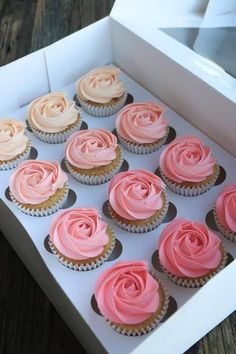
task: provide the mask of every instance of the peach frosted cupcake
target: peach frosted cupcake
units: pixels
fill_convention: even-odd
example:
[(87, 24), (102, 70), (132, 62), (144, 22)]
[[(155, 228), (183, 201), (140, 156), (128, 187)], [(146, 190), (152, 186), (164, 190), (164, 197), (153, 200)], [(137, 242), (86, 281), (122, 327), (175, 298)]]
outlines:
[(171, 280), (177, 284), (186, 287), (200, 287), (206, 283), (209, 279), (225, 267), (227, 257), (220, 239), (204, 225), (198, 222), (190, 221), (183, 218), (179, 218), (168, 224), (162, 232), (158, 244), (160, 264)]
[(32, 216), (46, 216), (56, 212), (60, 208), (61, 208), (67, 198), (68, 192), (67, 175), (61, 169), (58, 162), (54, 162), (34, 160), (28, 160), (21, 163), (14, 172), (10, 178), (10, 195), (12, 200), (21, 211)]
[(203, 143), (198, 137), (190, 135), (191, 136), (183, 136), (175, 139), (163, 150), (160, 156), (160, 172), (164, 181), (171, 190), (180, 195), (185, 196), (196, 196), (204, 193), (210, 189), (215, 183), (219, 174), (219, 166), (217, 163), (216, 159), (212, 154), (211, 148)]
[(214, 211), (214, 215), (217, 227), (223, 236), (232, 241), (236, 242), (236, 181), (224, 188), (218, 197), (215, 204)]
[(72, 176), (81, 183), (95, 185), (104, 183), (110, 180), (119, 170), (123, 161), (123, 155), (121, 149), (117, 143), (117, 137), (106, 129), (93, 129), (77, 132), (71, 135), (66, 144), (65, 157), (65, 163)]
[(165, 315), (168, 307), (169, 298), (165, 288), (159, 280), (149, 272), (147, 262), (141, 261), (121, 261), (109, 268), (100, 275), (96, 282), (95, 292), (95, 296), (99, 310), (114, 330), (121, 334), (131, 336), (139, 336), (148, 333), (156, 327)]
[(141, 233), (148, 232), (156, 228), (163, 221), (168, 209), (168, 201), (164, 183), (157, 175), (143, 169), (142, 169), (118, 173), (111, 181), (109, 185), (108, 196), (109, 201), (108, 206), (110, 214), (115, 222), (122, 228), (129, 232)]
[(166, 141), (169, 131), (168, 123), (164, 118), (164, 108), (155, 103), (147, 102), (142, 102), (138, 103), (132, 103), (124, 107), (118, 114), (116, 122), (116, 128), (120, 142), (124, 148), (131, 152), (139, 154), (144, 154), (151, 153), (159, 149)]
[(0, 119), (0, 170), (8, 170), (14, 168), (18, 166), (20, 162), (29, 158), (31, 145), (29, 138), (25, 135), (25, 125), (23, 122), (13, 119), (9, 118)]
[(34, 100), (29, 106), (27, 112), (27, 120), (30, 127), (34, 133), (37, 138), (47, 143), (62, 143), (66, 141), (70, 134), (77, 130), (79, 130), (82, 122), (81, 114), (76, 107), (74, 101), (70, 101), (66, 99), (65, 94), (61, 92), (55, 92), (40, 97)]
[(120, 71), (119, 69), (113, 66), (105, 66), (96, 68), (84, 75), (77, 81), (76, 86), (76, 95), (79, 102), (83, 109), (89, 114), (96, 117), (104, 117), (112, 115), (116, 113), (121, 108), (124, 106), (127, 96), (123, 83), (118, 78)]

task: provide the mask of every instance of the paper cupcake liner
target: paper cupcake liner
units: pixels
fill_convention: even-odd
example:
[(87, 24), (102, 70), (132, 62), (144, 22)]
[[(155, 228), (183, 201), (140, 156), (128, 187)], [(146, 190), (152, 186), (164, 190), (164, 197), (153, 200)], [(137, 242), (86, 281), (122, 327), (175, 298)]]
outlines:
[(102, 255), (98, 255), (96, 260), (92, 262), (86, 262), (86, 260), (84, 260), (85, 264), (77, 264), (67, 260), (67, 259), (62, 256), (54, 246), (51, 240), (50, 239), (48, 243), (53, 253), (57, 258), (60, 263), (66, 267), (76, 271), (89, 271), (99, 267), (108, 259), (112, 252), (115, 246), (115, 236), (113, 231), (109, 226), (109, 230), (113, 232), (112, 233), (113, 240), (109, 249), (106, 253)]
[(81, 126), (82, 122), (82, 117), (80, 113), (80, 119), (78, 123), (71, 128), (64, 131), (55, 133), (51, 133), (43, 132), (39, 130), (32, 126), (28, 120), (28, 123), (34, 134), (38, 139), (46, 143), (55, 144), (64, 143), (72, 133), (79, 130)]
[(207, 283), (210, 279), (224, 268), (226, 264), (227, 259), (227, 255), (224, 248), (222, 247), (223, 252), (221, 262), (217, 268), (209, 274), (205, 276), (196, 279), (192, 278), (193, 279), (182, 278), (175, 275), (174, 275), (166, 270), (164, 266), (160, 263), (162, 269), (165, 274), (176, 284), (183, 287), (192, 288), (197, 288), (201, 287)]
[(92, 105), (80, 98), (81, 97), (76, 96), (79, 103), (86, 113), (87, 112), (89, 115), (100, 118), (110, 116), (114, 114), (120, 110), (125, 104), (127, 97), (127, 92), (125, 92), (120, 98), (117, 102), (112, 105), (108, 106), (103, 106), (103, 107)]
[(67, 199), (69, 190), (69, 187), (67, 183), (66, 182), (66, 186), (65, 191), (63, 195), (56, 203), (51, 206), (46, 208), (42, 208), (34, 209), (28, 208), (23, 205), (17, 201), (14, 197), (10, 191), (10, 196), (12, 200), (17, 207), (19, 209), (24, 213), (31, 216), (35, 216), (39, 217), (46, 216), (50, 215), (56, 212), (61, 208), (62, 208)]
[(4, 161), (0, 163), (0, 171), (7, 170), (9, 170), (15, 168), (23, 161), (29, 159), (30, 155), (31, 145), (30, 139), (24, 152), (16, 157), (10, 161)]
[(119, 140), (121, 144), (124, 148), (130, 152), (137, 154), (148, 154), (156, 151), (162, 147), (166, 141), (167, 138), (169, 133), (169, 128), (168, 126), (166, 134), (163, 138), (159, 139), (156, 143), (152, 143), (151, 145), (147, 145), (130, 142), (125, 139), (119, 134), (117, 133)]
[(118, 173), (123, 162), (123, 154), (121, 154), (121, 158), (118, 163), (116, 167), (111, 171), (103, 175), (96, 175), (92, 176), (80, 174), (81, 173), (76, 172), (67, 160), (65, 157), (65, 164), (67, 168), (70, 173), (78, 182), (89, 185), (97, 185), (105, 183), (112, 179), (114, 175)]
[(164, 192), (165, 196), (165, 203), (162, 211), (158, 218), (159, 219), (154, 220), (150, 223), (145, 224), (141, 225), (136, 225), (130, 224), (126, 222), (123, 220), (118, 219), (112, 208), (108, 202), (108, 209), (111, 216), (114, 221), (123, 229), (129, 232), (136, 233), (140, 234), (152, 231), (160, 225), (165, 217), (168, 210), (169, 202), (167, 198), (167, 194), (168, 193)]
[(164, 296), (164, 302), (162, 306), (162, 308), (160, 312), (154, 320), (149, 324), (148, 324), (141, 328), (134, 328), (136, 327), (130, 328), (125, 328), (121, 326), (123, 325), (116, 324), (113, 322), (107, 319), (106, 320), (113, 329), (120, 334), (130, 336), (138, 336), (146, 334), (156, 328), (165, 315), (167, 311), (169, 303), (169, 295), (166, 288), (162, 282), (155, 276), (151, 273), (153, 277), (157, 280), (163, 292)]
[(216, 212), (216, 210), (214, 207), (213, 212), (214, 217), (216, 224), (216, 225), (221, 234), (226, 238), (231, 241), (236, 242), (236, 233), (233, 232), (227, 229), (222, 225), (221, 225)]
[(182, 196), (186, 196), (190, 197), (197, 196), (203, 194), (213, 187), (218, 177), (219, 173), (219, 171), (212, 179), (212, 180), (205, 184), (200, 185), (196, 187), (197, 186), (189, 187), (190, 186), (186, 187), (182, 186), (177, 183), (172, 181), (167, 177), (164, 174), (160, 168), (160, 173), (162, 178), (165, 183), (169, 188), (170, 189), (177, 194)]

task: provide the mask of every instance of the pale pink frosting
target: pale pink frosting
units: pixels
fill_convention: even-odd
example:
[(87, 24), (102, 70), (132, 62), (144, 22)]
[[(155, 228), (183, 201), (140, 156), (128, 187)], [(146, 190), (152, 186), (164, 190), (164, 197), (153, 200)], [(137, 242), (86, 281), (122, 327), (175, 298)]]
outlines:
[(112, 208), (118, 215), (128, 220), (142, 220), (153, 216), (155, 212), (162, 208), (163, 204), (161, 196), (165, 188), (163, 181), (156, 175), (144, 169), (139, 169), (126, 172), (121, 172), (113, 177), (109, 185), (109, 201)]
[(158, 248), (159, 248), (159, 255), (160, 261), (167, 271), (175, 275), (180, 277), (195, 278), (203, 276), (217, 268), (221, 261), (222, 257), (220, 248), (221, 242), (219, 238), (204, 225), (198, 222), (185, 220), (184, 218), (179, 218), (167, 225), (160, 236)]
[(112, 133), (105, 129), (96, 129), (92, 130), (85, 130), (77, 132), (71, 135), (67, 141), (66, 146), (66, 152), (65, 150), (66, 158), (70, 164), (78, 168), (87, 169), (91, 169), (96, 167), (103, 166), (110, 164), (116, 157), (117, 138)]
[(0, 120), (0, 161), (6, 161), (12, 159), (18, 155), (24, 152), (28, 144), (29, 140), (25, 134), (25, 123), (21, 122), (14, 119), (6, 118)]
[(132, 103), (124, 107), (119, 113), (117, 117), (116, 124), (116, 128), (118, 133), (125, 139), (132, 142), (141, 144), (152, 143), (162, 138), (166, 135), (166, 130), (168, 123), (163, 117), (164, 113), (164, 108), (155, 103), (144, 102), (142, 103)]
[(218, 197), (215, 205), (217, 217), (218, 217), (220, 224), (224, 226), (224, 227), (232, 232), (236, 233), (236, 182), (232, 184), (225, 187)]
[(107, 66), (103, 67), (99, 67), (92, 70), (88, 73), (82, 76), (78, 81), (76, 85), (77, 91), (77, 95), (81, 98), (86, 101), (90, 101), (103, 104), (108, 103), (111, 99), (121, 97), (124, 92), (124, 87), (122, 82), (118, 79), (118, 75), (121, 71), (119, 69), (113, 66)]
[(36, 99), (29, 105), (27, 113), (27, 118), (31, 124), (32, 123), (34, 127), (43, 132), (51, 133), (55, 133), (60, 132), (64, 130), (70, 125), (76, 122), (78, 115), (78, 111), (75, 106), (75, 102), (67, 100), (64, 93), (60, 92), (56, 92), (54, 93), (50, 93), (46, 95), (40, 97)]
[(109, 237), (106, 231), (108, 225), (101, 219), (97, 210), (93, 208), (77, 208), (75, 209), (66, 210), (56, 216), (51, 225), (49, 234), (52, 242), (59, 252), (65, 256), (75, 260), (83, 260), (95, 257), (102, 253), (105, 245), (107, 245), (109, 241)]
[(162, 152), (160, 156), (160, 167), (163, 173), (171, 180), (178, 183), (187, 182), (200, 182), (204, 180), (213, 173), (216, 160), (212, 155), (211, 148), (203, 144), (203, 143), (198, 137), (194, 136), (183, 136), (176, 139), (167, 146)]
[(104, 317), (113, 322), (119, 324), (137, 324), (142, 322), (149, 318), (152, 314), (156, 312), (160, 304), (160, 297), (158, 291), (159, 287), (159, 283), (149, 274), (147, 262), (141, 261), (123, 261), (117, 263), (110, 268), (103, 272), (97, 280), (95, 290), (95, 296), (99, 309)]
[(62, 188), (67, 181), (67, 177), (66, 173), (62, 171), (58, 162), (54, 162), (35, 160), (28, 160), (21, 163), (17, 168), (10, 178), (10, 190), (12, 194), (18, 202), (25, 204), (39, 204), (49, 199), (57, 190), (57, 189)]

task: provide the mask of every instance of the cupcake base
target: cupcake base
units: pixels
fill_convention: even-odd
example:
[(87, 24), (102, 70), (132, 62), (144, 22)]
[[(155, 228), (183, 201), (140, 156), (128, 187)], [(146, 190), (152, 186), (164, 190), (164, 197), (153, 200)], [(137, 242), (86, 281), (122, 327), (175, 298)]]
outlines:
[(227, 229), (222, 225), (220, 224), (216, 211), (215, 207), (213, 210), (213, 213), (214, 217), (216, 224), (216, 225), (221, 234), (227, 239), (233, 242), (236, 242), (236, 233), (233, 232)]
[(108, 245), (105, 246), (104, 249), (102, 253), (96, 257), (85, 260), (81, 260), (81, 261), (70, 259), (61, 254), (53, 244), (51, 240), (49, 240), (49, 245), (53, 253), (57, 258), (61, 264), (62, 264), (66, 267), (76, 271), (87, 271), (92, 270), (99, 267), (100, 266), (108, 259), (112, 252), (115, 246), (115, 236), (113, 231), (110, 226), (107, 226), (107, 233), (109, 237), (109, 241)]
[(31, 146), (31, 142), (29, 140), (28, 143), (26, 147), (25, 151), (24, 151), (19, 155), (12, 159), (7, 161), (0, 161), (0, 171), (9, 170), (17, 167), (21, 162), (26, 160), (29, 159), (30, 155)]

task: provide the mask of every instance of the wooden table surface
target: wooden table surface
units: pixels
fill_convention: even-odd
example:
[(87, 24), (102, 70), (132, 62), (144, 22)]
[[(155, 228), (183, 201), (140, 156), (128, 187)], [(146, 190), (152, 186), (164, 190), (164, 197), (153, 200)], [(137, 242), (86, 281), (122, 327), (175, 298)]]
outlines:
[[(86, 352), (68, 328), (5, 239), (0, 232), (0, 354), (81, 354)], [(12, 61), (47, 45), (109, 14), (115, 0), (0, 0), (0, 66)], [(234, 313), (186, 352), (186, 354), (236, 354), (236, 313)]]

